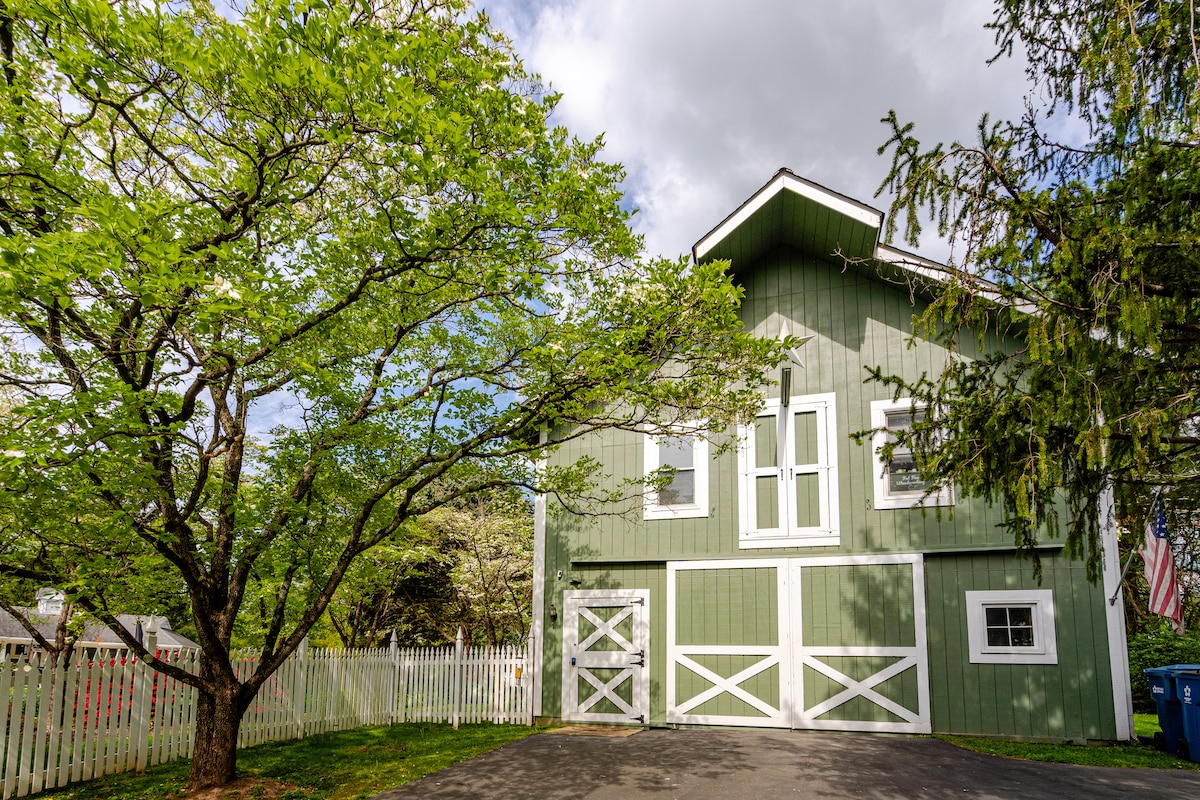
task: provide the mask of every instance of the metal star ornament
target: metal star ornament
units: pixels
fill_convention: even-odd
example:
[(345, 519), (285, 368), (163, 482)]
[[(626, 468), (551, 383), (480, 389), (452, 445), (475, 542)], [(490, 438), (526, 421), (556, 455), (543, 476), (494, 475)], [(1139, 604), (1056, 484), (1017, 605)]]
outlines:
[[(794, 347), (788, 349), (789, 358), (795, 363), (802, 368), (806, 366), (801, 355), (801, 348), (816, 336), (808, 335), (800, 338), (799, 344)], [(788, 324), (785, 320), (781, 327), (779, 338), (781, 341), (787, 339), (790, 335)]]

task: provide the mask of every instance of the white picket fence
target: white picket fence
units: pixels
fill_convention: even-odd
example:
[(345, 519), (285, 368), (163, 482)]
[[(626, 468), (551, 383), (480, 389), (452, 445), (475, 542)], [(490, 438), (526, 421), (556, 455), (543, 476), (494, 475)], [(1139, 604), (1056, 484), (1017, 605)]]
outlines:
[[(71, 666), (51, 668), (25, 656), (0, 660), (0, 800), (23, 796), (90, 778), (147, 767), (191, 755), (195, 721), (196, 689), (149, 668), (120, 649), (77, 658)], [(461, 640), (454, 646), (440, 648), (336, 650), (309, 649), (304, 645), (267, 680), (242, 719), (237, 747), (371, 725), (409, 722), (532, 724), (532, 693), (528, 673), (528, 655), (525, 647), (491, 649), (464, 647)], [(258, 651), (240, 651), (232, 657), (236, 674), (245, 679), (256, 667)], [(196, 651), (159, 653), (191, 673), (199, 667)]]

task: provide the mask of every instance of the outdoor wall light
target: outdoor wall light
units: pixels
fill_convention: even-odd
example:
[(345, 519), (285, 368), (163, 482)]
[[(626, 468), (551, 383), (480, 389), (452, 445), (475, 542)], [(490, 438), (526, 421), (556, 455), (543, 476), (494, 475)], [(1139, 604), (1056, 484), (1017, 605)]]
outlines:
[(549, 608), (549, 616), (551, 622), (558, 622), (558, 614), (556, 606), (552, 603)]

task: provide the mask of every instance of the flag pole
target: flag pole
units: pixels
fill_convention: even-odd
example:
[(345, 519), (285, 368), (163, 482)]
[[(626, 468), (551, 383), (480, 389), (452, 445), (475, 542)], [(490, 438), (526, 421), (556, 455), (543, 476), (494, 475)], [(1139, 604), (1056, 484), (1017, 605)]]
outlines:
[[(1118, 579), (1116, 589), (1113, 595), (1108, 600), (1109, 605), (1115, 605), (1116, 600), (1120, 593), (1125, 579), (1129, 569), (1134, 559), (1138, 552), (1138, 548), (1133, 548)], [(1163, 490), (1163, 486), (1159, 486), (1154, 493), (1143, 527), (1144, 529), (1148, 524)]]

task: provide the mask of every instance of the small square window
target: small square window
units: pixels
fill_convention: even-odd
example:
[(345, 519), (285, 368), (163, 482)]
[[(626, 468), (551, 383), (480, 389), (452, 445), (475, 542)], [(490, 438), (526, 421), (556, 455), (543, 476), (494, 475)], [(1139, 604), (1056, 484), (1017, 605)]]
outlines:
[(657, 491), (646, 490), (643, 518), (649, 520), (708, 516), (708, 442), (700, 436), (690, 433), (668, 433), (647, 433), (644, 442), (644, 468), (648, 476), (664, 468), (671, 468), (673, 472), (670, 482)]
[(1035, 648), (1032, 607), (1028, 606), (998, 607), (984, 605), (987, 644), (988, 648)]
[[(953, 493), (949, 487), (943, 487), (927, 495), (932, 484), (921, 479), (911, 447), (898, 444), (898, 433), (909, 430), (915, 422), (925, 419), (926, 409), (914, 406), (909, 400), (896, 401), (872, 401), (871, 408), (873, 433), (872, 442), (875, 464), (875, 496), (874, 507), (878, 509), (894, 509), (927, 506), (954, 505)], [(882, 449), (889, 444), (894, 445), (889, 459), (883, 459)]]
[(1012, 591), (966, 592), (966, 603), (970, 662), (975, 663), (1057, 664), (1057, 657), (1052, 592), (1048, 590), (1010, 590)]

